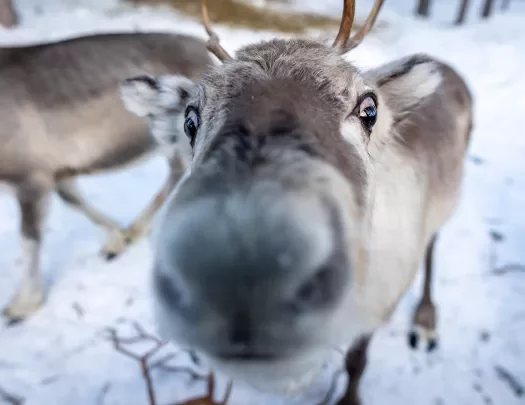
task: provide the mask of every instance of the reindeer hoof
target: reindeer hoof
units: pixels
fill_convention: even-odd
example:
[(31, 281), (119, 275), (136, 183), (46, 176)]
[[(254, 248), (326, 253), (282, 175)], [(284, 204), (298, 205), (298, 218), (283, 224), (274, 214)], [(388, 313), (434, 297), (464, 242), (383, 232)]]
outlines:
[(110, 233), (109, 238), (107, 242), (102, 249), (101, 254), (104, 259), (108, 261), (114, 260), (118, 256), (123, 253), (127, 246), (126, 241), (126, 232), (119, 229), (115, 229)]
[(337, 405), (362, 405), (362, 401), (357, 393), (353, 393), (350, 395), (346, 395), (339, 400), (336, 404)]
[(6, 321), (7, 326), (13, 326), (22, 322), (41, 308), (45, 300), (44, 288), (39, 283), (34, 285), (29, 285), (23, 286), (19, 293), (17, 294), (2, 312), (2, 314)]
[(429, 352), (431, 352), (437, 349), (438, 345), (437, 339), (436, 338), (432, 338), (428, 341), (427, 350)]
[(25, 319), (24, 317), (14, 316), (9, 315), (9, 314), (6, 308), (3, 311), (3, 315), (6, 320), (5, 324), (7, 327), (11, 327), (16, 326), (24, 321)]
[(114, 259), (118, 257), (121, 252), (111, 251), (107, 251), (104, 247), (100, 253), (100, 254), (103, 259), (109, 262), (109, 261), (113, 261)]
[(126, 230), (124, 238), (125, 242), (127, 245), (131, 245), (137, 242), (144, 237), (148, 236), (151, 230), (148, 228), (150, 227), (139, 226), (132, 226)]
[(417, 334), (415, 331), (411, 331), (409, 334), (408, 340), (409, 346), (413, 349), (417, 349), (419, 339)]
[(118, 255), (117, 253), (113, 252), (107, 252), (103, 254), (105, 255), (104, 256), (105, 260), (110, 261), (111, 261), (117, 257)]
[(426, 342), (426, 351), (430, 353), (437, 349), (438, 345), (438, 339), (436, 335), (434, 330), (429, 330), (422, 327), (416, 324), (409, 333), (408, 338), (408, 343), (411, 348), (415, 350), (420, 346), (421, 342)]
[(421, 345), (426, 344), (426, 352), (433, 352), (437, 347), (436, 323), (437, 319), (436, 310), (434, 304), (428, 300), (422, 300), (417, 307), (413, 317), (412, 328), (409, 334), (408, 339), (409, 346), (413, 349), (417, 349)]

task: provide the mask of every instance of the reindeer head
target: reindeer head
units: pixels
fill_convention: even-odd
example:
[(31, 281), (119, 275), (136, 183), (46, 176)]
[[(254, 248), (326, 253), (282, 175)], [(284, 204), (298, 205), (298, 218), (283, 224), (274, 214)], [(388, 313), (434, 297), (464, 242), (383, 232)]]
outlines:
[(224, 50), (210, 27), (204, 1), (203, 6), (205, 25), (210, 36), (209, 49), (224, 63), (210, 68), (199, 83), (191, 83), (185, 78), (173, 76), (155, 78), (142, 76), (129, 79), (121, 86), (127, 107), (138, 115), (149, 117), (153, 134), (160, 142), (191, 149), (191, 167), (166, 205), (156, 230), (154, 284), (162, 331), (179, 344), (193, 346), (224, 367), (241, 365), (243, 373), (265, 374), (274, 378), (297, 377), (300, 368), (304, 369), (319, 351), (350, 343), (368, 330), (376, 321), (353, 294), (365, 277), (363, 256), (368, 196), (373, 187), (369, 157), (369, 148), (379, 143), (390, 120), (377, 90), (342, 56), (360, 42), (372, 25), (383, 2), (378, 0), (365, 26), (353, 38), (349, 38), (354, 15), (354, 2), (347, 0), (339, 32), (332, 47), (307, 40), (275, 40), (241, 48), (233, 60)]

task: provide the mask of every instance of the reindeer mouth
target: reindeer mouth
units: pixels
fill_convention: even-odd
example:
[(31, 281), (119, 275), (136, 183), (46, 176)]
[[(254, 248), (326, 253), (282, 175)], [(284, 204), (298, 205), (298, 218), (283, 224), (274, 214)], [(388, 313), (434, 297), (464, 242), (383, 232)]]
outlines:
[(260, 362), (269, 362), (279, 360), (281, 357), (274, 354), (265, 353), (247, 352), (241, 353), (222, 353), (217, 356), (217, 358), (223, 361), (240, 361), (245, 362), (243, 361)]
[(252, 348), (254, 347), (245, 346), (243, 347), (237, 347), (219, 351), (213, 354), (216, 359), (221, 361), (234, 362), (238, 361), (243, 362), (269, 362), (281, 360), (286, 357), (283, 353), (279, 354), (277, 351)]

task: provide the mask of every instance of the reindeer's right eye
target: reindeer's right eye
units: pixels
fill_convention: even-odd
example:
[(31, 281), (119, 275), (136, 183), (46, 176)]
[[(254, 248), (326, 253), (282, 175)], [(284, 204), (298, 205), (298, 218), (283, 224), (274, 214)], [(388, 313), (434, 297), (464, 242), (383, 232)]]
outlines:
[(365, 127), (370, 134), (377, 120), (377, 113), (376, 100), (375, 96), (371, 94), (367, 94), (360, 103), (359, 108), (359, 117)]
[(200, 118), (197, 110), (193, 107), (188, 107), (185, 116), (186, 116), (184, 124), (184, 130), (190, 141), (191, 146), (193, 147), (198, 128), (200, 122)]

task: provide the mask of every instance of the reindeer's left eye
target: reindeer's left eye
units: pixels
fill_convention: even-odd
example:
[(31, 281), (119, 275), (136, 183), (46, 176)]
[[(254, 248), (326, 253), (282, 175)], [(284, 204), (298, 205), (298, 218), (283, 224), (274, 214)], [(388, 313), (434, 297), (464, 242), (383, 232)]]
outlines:
[(184, 130), (190, 141), (191, 146), (193, 147), (199, 124), (200, 124), (200, 118), (197, 110), (193, 107), (189, 107), (186, 112), (186, 116), (184, 124)]
[(366, 128), (370, 133), (377, 120), (377, 113), (376, 102), (374, 96), (369, 95), (364, 98), (359, 107), (359, 117)]

